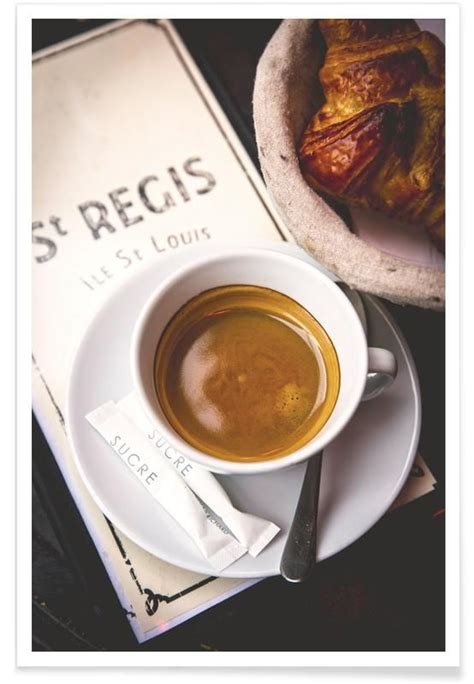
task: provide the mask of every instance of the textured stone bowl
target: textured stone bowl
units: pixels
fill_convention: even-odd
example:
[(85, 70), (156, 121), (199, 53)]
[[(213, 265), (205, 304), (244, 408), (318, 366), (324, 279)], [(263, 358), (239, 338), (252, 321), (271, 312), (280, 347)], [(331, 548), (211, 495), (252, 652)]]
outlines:
[(305, 126), (322, 101), (317, 75), (323, 57), (323, 44), (318, 38), (315, 20), (285, 20), (274, 34), (261, 57), (257, 68), (253, 104), (255, 128), (260, 162), (267, 188), (281, 216), (299, 244), (315, 257), (318, 261), (353, 287), (385, 298), (397, 303), (442, 310), (445, 302), (445, 285), (444, 268), (412, 262), (383, 250), (352, 233), (346, 222), (305, 181), (300, 171), (297, 154), (297, 146)]

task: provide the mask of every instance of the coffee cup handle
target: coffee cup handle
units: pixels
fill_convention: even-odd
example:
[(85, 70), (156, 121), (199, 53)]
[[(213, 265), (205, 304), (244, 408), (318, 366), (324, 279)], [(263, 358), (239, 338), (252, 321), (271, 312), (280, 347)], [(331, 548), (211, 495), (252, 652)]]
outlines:
[(368, 347), (368, 371), (366, 385), (363, 393), (362, 400), (364, 401), (372, 399), (376, 397), (394, 382), (397, 374), (397, 360), (393, 353), (383, 348)]

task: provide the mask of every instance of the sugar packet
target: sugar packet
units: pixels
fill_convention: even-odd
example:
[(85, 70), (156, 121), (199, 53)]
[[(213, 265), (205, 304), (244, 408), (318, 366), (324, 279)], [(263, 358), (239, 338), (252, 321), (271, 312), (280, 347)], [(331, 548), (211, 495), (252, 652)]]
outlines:
[(183, 528), (193, 540), (203, 555), (217, 571), (223, 570), (247, 552), (255, 557), (272, 540), (279, 530), (276, 525), (251, 514), (244, 513), (235, 508), (224, 489), (212, 474), (182, 456), (152, 426), (135, 395), (131, 393), (117, 403), (109, 401), (88, 414), (85, 418), (100, 434), (147, 490)]
[(213, 474), (196, 464), (192, 463), (185, 457), (176, 451), (152, 424), (144, 411), (136, 394), (132, 392), (120, 400), (117, 404), (125, 415), (143, 431), (165, 459), (173, 466), (189, 487), (213, 512), (219, 516), (237, 539), (247, 548), (250, 555), (256, 557), (278, 533), (280, 528), (271, 522), (251, 514), (243, 512), (234, 507), (228, 495)]
[(123, 414), (113, 401), (109, 401), (88, 414), (85, 419), (94, 427), (158, 503), (178, 522), (191, 538), (202, 554), (219, 573), (247, 552), (246, 547), (240, 543), (214, 519), (208, 515), (199, 501), (176, 471), (165, 459), (161, 458), (147, 437), (127, 416)]

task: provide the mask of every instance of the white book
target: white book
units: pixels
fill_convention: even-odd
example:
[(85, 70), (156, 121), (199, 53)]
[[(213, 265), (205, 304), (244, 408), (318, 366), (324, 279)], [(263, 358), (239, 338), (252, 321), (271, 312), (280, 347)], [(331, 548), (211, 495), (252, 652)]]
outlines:
[(212, 579), (177, 568), (147, 553), (110, 525), (91, 498), (76, 469), (64, 425), (64, 408), (69, 374), (74, 351), (95, 312), (112, 291), (140, 269), (192, 244), (218, 240), (246, 242), (291, 239), (269, 202), (265, 187), (240, 141), (170, 22), (118, 22), (35, 54), (33, 72), (33, 408), (139, 641), (148, 639), (250, 585), (257, 580)]

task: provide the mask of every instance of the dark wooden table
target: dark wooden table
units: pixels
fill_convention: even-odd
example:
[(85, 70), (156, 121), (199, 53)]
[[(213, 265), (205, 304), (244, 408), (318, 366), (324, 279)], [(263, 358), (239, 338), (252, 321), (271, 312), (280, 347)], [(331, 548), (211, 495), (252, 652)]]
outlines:
[[(444, 564), (445, 398), (444, 377), (445, 331), (443, 314), (387, 304), (411, 347), (419, 373), (423, 405), (423, 419), (420, 450), (438, 482), (435, 491), (386, 516), (354, 545), (318, 565), (316, 574), (304, 585), (289, 585), (279, 578), (270, 578), (143, 645), (138, 647), (108, 578), (37, 423), (33, 420), (33, 650), (42, 650), (267, 651), (443, 651), (445, 642), (444, 616), (445, 584)], [(256, 65), (263, 48), (278, 25), (279, 20), (192, 20), (175, 22), (179, 30), (257, 164), (252, 119), (252, 91)], [(95, 21), (36, 20), (33, 26), (33, 51), (105, 22)]]

